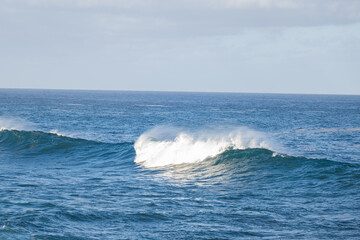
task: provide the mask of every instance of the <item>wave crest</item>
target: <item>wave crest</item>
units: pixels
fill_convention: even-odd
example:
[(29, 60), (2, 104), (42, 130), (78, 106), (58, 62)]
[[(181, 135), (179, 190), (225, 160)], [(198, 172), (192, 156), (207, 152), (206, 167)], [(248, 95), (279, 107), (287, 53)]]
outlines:
[(180, 129), (165, 127), (158, 127), (146, 132), (139, 137), (134, 146), (136, 153), (135, 162), (143, 165), (147, 167), (157, 167), (176, 164), (199, 162), (211, 157), (214, 157), (230, 149), (264, 148), (271, 149), (271, 144), (265, 134), (243, 127), (230, 130), (212, 130), (192, 132)]
[(39, 151), (39, 152), (43, 151), (47, 149), (61, 149), (68, 148), (73, 146), (82, 145), (88, 144), (92, 142), (87, 140), (81, 139), (73, 138), (55, 133), (51, 133), (39, 131), (31, 131), (9, 130), (0, 130), (0, 146), (4, 149), (22, 151), (30, 151), (34, 152)]

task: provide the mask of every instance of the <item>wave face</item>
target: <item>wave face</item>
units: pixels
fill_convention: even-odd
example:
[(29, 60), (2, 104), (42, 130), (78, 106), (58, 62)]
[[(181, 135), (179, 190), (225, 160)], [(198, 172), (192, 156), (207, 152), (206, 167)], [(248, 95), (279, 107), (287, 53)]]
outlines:
[(340, 185), (345, 186), (349, 182), (359, 182), (360, 175), (352, 171), (359, 168), (357, 164), (342, 163), (326, 159), (311, 159), (303, 157), (298, 157), (282, 154), (277, 154), (270, 150), (262, 148), (248, 148), (243, 150), (235, 149), (229, 149), (219, 154), (214, 157), (210, 157), (203, 161), (193, 164), (184, 164), (174, 165), (169, 168), (156, 168), (163, 171), (165, 177), (173, 183), (186, 182), (196, 179), (197, 184), (204, 186), (220, 184), (227, 182), (239, 184), (249, 184), (255, 179), (263, 182), (269, 186), (273, 184), (275, 189), (277, 184), (284, 185), (291, 187), (295, 184), (299, 184), (302, 181), (313, 181), (313, 179), (323, 179), (316, 184), (324, 188), (329, 188), (329, 182), (341, 182)]
[(39, 131), (33, 131), (11, 130), (2, 130), (0, 133), (0, 139), (1, 147), (6, 148), (9, 150), (24, 151), (39, 151), (37, 152), (45, 151), (49, 151), (52, 149), (61, 149), (73, 147), (82, 145), (91, 144), (98, 144), (95, 142), (82, 139), (78, 139), (65, 136), (59, 135), (55, 133), (50, 133)]
[(0, 130), (0, 150), (9, 153), (16, 153), (18, 158), (36, 157), (39, 159), (73, 159), (78, 156), (82, 159), (94, 159), (98, 158), (103, 159), (111, 158), (112, 159), (116, 158), (123, 159), (123, 158), (132, 157), (133, 153), (132, 147), (133, 143), (128, 142), (113, 144), (115, 143), (106, 143), (83, 139), (65, 136), (57, 133), (37, 131), (9, 130)]
[(205, 159), (216, 156), (230, 149), (264, 148), (271, 149), (271, 144), (264, 134), (244, 127), (234, 129), (229, 131), (221, 130), (204, 131), (192, 132), (170, 127), (157, 127), (141, 135), (135, 143), (134, 147), (136, 152), (135, 162), (142, 164), (147, 167), (159, 167), (169, 165), (188, 163), (193, 163), (205, 160)]

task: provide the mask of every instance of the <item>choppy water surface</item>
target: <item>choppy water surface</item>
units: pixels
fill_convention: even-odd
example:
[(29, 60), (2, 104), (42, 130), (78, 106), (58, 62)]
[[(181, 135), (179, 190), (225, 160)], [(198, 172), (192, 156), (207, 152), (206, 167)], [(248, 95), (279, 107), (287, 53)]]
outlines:
[(32, 90), (0, 89), (0, 239), (248, 239), (264, 238), (269, 239), (360, 239), (360, 96), (188, 93)]

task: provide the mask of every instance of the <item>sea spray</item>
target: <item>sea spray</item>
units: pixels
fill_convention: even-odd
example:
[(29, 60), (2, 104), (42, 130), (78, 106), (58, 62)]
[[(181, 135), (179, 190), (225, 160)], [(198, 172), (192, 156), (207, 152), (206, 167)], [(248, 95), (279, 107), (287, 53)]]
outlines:
[(8, 116), (0, 116), (0, 131), (3, 130), (34, 130), (34, 128), (33, 123), (30, 122), (20, 118)]
[(270, 141), (265, 134), (245, 127), (239, 127), (226, 130), (211, 130), (191, 131), (178, 128), (161, 126), (151, 129), (140, 136), (135, 143), (134, 147), (136, 152), (135, 162), (142, 164), (147, 167), (159, 167), (174, 164), (193, 163), (205, 160), (206, 158), (213, 157), (229, 149), (263, 148), (272, 149)]

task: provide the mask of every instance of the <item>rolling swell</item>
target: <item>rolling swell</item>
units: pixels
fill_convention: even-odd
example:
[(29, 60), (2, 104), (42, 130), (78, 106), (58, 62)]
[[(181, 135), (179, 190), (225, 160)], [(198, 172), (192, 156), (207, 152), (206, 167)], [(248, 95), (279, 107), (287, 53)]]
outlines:
[[(199, 146), (199, 139), (190, 141), (180, 134), (180, 139), (169, 141), (150, 140), (146, 139), (145, 144), (150, 143), (150, 151), (155, 151), (156, 155), (146, 155), (153, 157), (158, 157), (162, 160), (168, 160), (161, 165), (150, 167), (162, 171), (174, 170), (173, 177), (187, 180), (192, 179), (200, 182), (202, 181), (213, 184), (217, 182), (248, 181), (264, 179), (268, 181), (296, 181), (307, 179), (327, 180), (337, 182), (360, 182), (360, 175), (355, 169), (360, 169), (359, 164), (339, 162), (327, 159), (314, 159), (277, 153), (269, 149), (258, 147), (247, 147), (243, 149), (237, 149), (231, 146), (213, 155), (209, 154), (202, 160), (191, 158), (178, 163), (168, 158), (175, 155), (167, 155), (169, 151), (180, 150), (191, 150), (190, 154), (198, 150), (206, 150), (214, 144), (213, 139), (219, 145), (218, 138), (207, 139)], [(136, 151), (136, 144), (130, 142), (118, 143), (107, 143), (65, 136), (53, 133), (38, 131), (8, 130), (0, 130), (0, 149), (4, 152), (12, 153), (27, 159), (35, 157), (39, 160), (44, 159), (70, 160), (77, 162), (94, 162), (101, 165), (104, 161), (108, 160), (112, 162), (127, 159), (134, 159), (134, 147)], [(179, 156), (187, 156), (188, 152), (184, 154), (177, 152)], [(153, 147), (160, 147), (163, 152), (158, 153), (158, 149)], [(221, 143), (225, 140), (221, 138)]]
[[(313, 159), (283, 154), (278, 154), (271, 150), (259, 147), (241, 149), (237, 149), (230, 147), (215, 155), (209, 155), (200, 161), (185, 161), (175, 164), (170, 158), (164, 165), (158, 166), (151, 166), (152, 168), (165, 170), (170, 169), (186, 178), (190, 177), (194, 177), (201, 180), (205, 175), (208, 180), (218, 178), (229, 178), (239, 176), (252, 175), (265, 176), (273, 178), (283, 178), (292, 179), (306, 178), (325, 179), (338, 176), (348, 179), (356, 180), (360, 179), (360, 175), (353, 171), (360, 168), (359, 164), (339, 162), (327, 159)], [(36, 157), (38, 159), (69, 159), (78, 161), (86, 159), (100, 163), (104, 160), (113, 160), (134, 159), (134, 143), (129, 142), (119, 143), (107, 143), (65, 136), (53, 133), (38, 131), (8, 130), (0, 130), (0, 149), (4, 152), (10, 152), (26, 158)], [(183, 147), (178, 147), (185, 142), (170, 142), (179, 148), (178, 149), (183, 150)], [(156, 144), (151, 146), (163, 145), (165, 143), (152, 140)], [(196, 146), (198, 142), (186, 142), (186, 144), (193, 144)], [(167, 153), (169, 149), (163, 149)]]
[(320, 174), (323, 170), (327, 169), (326, 171), (333, 169), (333, 172), (328, 172), (325, 174), (341, 174), (345, 172), (341, 171), (348, 168), (358, 168), (359, 164), (350, 163), (346, 163), (325, 159), (315, 159), (298, 156), (292, 156), (284, 154), (278, 154), (268, 149), (254, 148), (255, 149), (235, 150), (229, 150), (213, 158), (208, 160), (210, 165), (217, 166), (221, 165), (225, 166), (240, 167), (245, 165), (256, 171), (261, 170), (268, 170), (281, 172), (291, 171), (295, 170), (302, 174), (306, 175), (308, 173), (316, 175)]
[(103, 159), (121, 157), (129, 157), (133, 155), (132, 144), (127, 142), (121, 143), (106, 143), (83, 139), (78, 138), (74, 138), (53, 133), (38, 131), (8, 130), (0, 130), (0, 149), (4, 152), (8, 152), (15, 153), (22, 156), (27, 157), (35, 156), (39, 157), (50, 158), (54, 157), (69, 158), (79, 157), (84, 158), (96, 158), (100, 157)]
[[(314, 159), (302, 157), (291, 156), (283, 154), (277, 154), (270, 150), (262, 148), (249, 148), (247, 149), (229, 149), (214, 157), (209, 157), (203, 161), (191, 164), (187, 163), (176, 165), (167, 166), (165, 170), (164, 167), (155, 168), (165, 171), (171, 170), (170, 178), (179, 181), (197, 181), (199, 185), (234, 184), (246, 184), (246, 188), (253, 184), (260, 185), (264, 184), (268, 187), (272, 185), (288, 185), (291, 187), (308, 188), (310, 183), (315, 188), (319, 187), (330, 190), (335, 187), (341, 189), (348, 188), (360, 184), (360, 164), (338, 162), (326, 159)], [(170, 174), (163, 174), (168, 177)]]
[(272, 150), (273, 142), (262, 133), (246, 128), (239, 128), (226, 131), (208, 131), (198, 132), (162, 127), (161, 129), (155, 128), (142, 134), (134, 144), (136, 153), (135, 162), (147, 168), (162, 171), (164, 175), (178, 181), (195, 181), (199, 184), (216, 184), (261, 181), (270, 185), (276, 182), (280, 184), (292, 182), (298, 184), (304, 184), (308, 181), (314, 181), (326, 188), (335, 184), (345, 187), (356, 183), (360, 183), (359, 164), (340, 162), (328, 159), (319, 159), (279, 154)]

